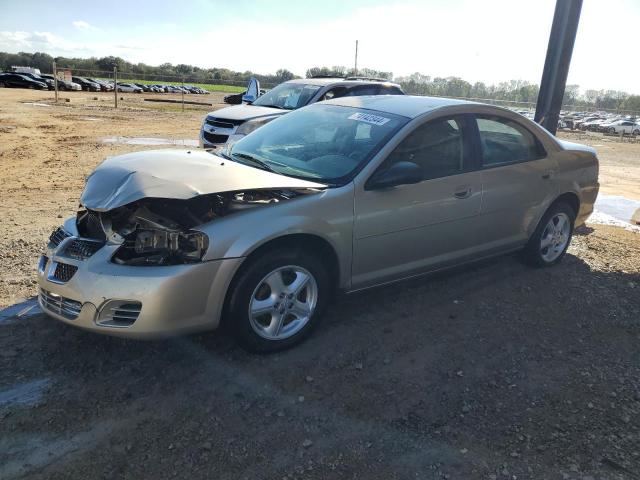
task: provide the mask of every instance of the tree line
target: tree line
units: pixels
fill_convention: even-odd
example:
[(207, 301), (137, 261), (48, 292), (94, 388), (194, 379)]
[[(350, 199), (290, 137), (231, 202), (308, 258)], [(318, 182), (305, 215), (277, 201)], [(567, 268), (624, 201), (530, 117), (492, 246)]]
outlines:
[[(215, 82), (242, 85), (252, 76), (258, 79), (267, 88), (287, 80), (298, 78), (293, 72), (283, 68), (279, 69), (273, 74), (262, 74), (250, 71), (239, 72), (224, 68), (201, 68), (193, 65), (164, 63), (155, 67), (142, 63), (131, 63), (119, 57), (110, 56), (99, 58), (80, 58), (54, 57), (42, 52), (30, 53), (22, 52), (15, 54), (0, 52), (0, 68), (7, 70), (14, 65), (38, 68), (43, 72), (50, 72), (55, 59), (59, 68), (69, 68), (73, 70), (98, 71), (112, 71), (115, 65), (120, 73), (131, 78), (168, 80), (184, 77), (186, 81), (193, 83), (210, 83)], [(523, 103), (535, 103), (539, 92), (539, 85), (520, 80), (512, 80), (489, 85), (482, 82), (471, 83), (459, 77), (433, 77), (417, 72), (407, 76), (394, 77), (392, 72), (383, 71), (367, 68), (359, 68), (357, 72), (352, 68), (341, 66), (324, 67), (311, 67), (306, 72), (306, 77), (321, 76), (333, 76), (338, 77), (359, 76), (392, 80), (400, 84), (406, 93), (411, 94), (481, 99)], [(590, 109), (599, 109), (640, 111), (640, 95), (631, 95), (625, 92), (616, 90), (587, 90), (582, 93), (578, 85), (567, 85), (563, 102), (564, 106), (575, 110)]]

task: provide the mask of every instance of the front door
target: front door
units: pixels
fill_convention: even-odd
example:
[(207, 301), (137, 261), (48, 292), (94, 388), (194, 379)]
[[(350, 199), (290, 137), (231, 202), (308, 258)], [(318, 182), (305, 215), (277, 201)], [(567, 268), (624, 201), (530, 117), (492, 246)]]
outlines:
[(467, 129), (472, 119), (463, 116), (432, 120), (419, 126), (404, 139), (379, 167), (378, 171), (388, 168), (395, 162), (406, 161), (415, 163), (423, 169), (423, 180), (419, 183), (378, 190), (360, 186), (355, 195), (355, 208), (352, 280), (352, 288), (360, 288), (424, 272), (469, 254), (476, 248), (477, 221), (481, 204), (481, 172), (474, 169)]

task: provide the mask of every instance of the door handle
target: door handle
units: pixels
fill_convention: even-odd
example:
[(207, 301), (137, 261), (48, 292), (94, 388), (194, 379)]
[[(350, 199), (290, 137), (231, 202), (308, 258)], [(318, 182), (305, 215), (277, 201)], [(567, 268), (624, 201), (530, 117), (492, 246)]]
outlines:
[(543, 179), (551, 179), (553, 176), (554, 172), (553, 171), (549, 171), (545, 173), (542, 176)]
[(454, 191), (454, 196), (459, 199), (464, 199), (468, 198), (471, 194), (473, 189), (469, 186), (463, 186), (461, 187), (457, 187), (459, 188)]

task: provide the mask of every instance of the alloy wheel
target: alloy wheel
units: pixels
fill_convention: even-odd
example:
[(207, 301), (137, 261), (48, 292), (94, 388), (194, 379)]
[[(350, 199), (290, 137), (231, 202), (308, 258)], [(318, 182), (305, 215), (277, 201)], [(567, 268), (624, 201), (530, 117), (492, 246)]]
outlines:
[(541, 235), (540, 248), (540, 253), (542, 257), (546, 262), (550, 263), (558, 259), (564, 251), (569, 241), (571, 229), (570, 220), (567, 214), (560, 212), (551, 217)]
[(254, 290), (250, 300), (248, 313), (251, 325), (254, 331), (263, 338), (270, 340), (282, 340), (298, 333), (310, 320), (316, 307), (318, 296), (318, 288), (316, 280), (309, 271), (299, 266), (291, 265), (275, 269), (264, 277)]

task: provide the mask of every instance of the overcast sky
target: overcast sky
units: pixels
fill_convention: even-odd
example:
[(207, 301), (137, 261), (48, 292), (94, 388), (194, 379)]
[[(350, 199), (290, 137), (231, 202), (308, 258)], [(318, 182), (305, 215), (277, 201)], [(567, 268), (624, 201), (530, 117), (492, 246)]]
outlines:
[[(165, 62), (193, 64), (202, 67), (226, 67), (234, 70), (272, 73), (284, 67), (303, 77), (307, 68), (314, 66), (353, 65), (355, 39), (360, 41), (359, 66), (392, 72), (397, 76), (418, 72), (432, 76), (459, 76), (471, 82), (495, 83), (503, 80), (518, 79), (539, 83), (543, 67), (555, 0), (328, 0), (309, 2), (302, 0), (191, 0), (184, 2), (172, 0), (86, 1), (0, 0), (0, 51), (41, 51), (53, 55), (82, 57), (116, 55), (130, 61), (157, 65)], [(617, 89), (640, 95), (640, 62), (638, 56), (640, 0), (585, 0), (568, 82), (581, 85), (581, 89)]]

